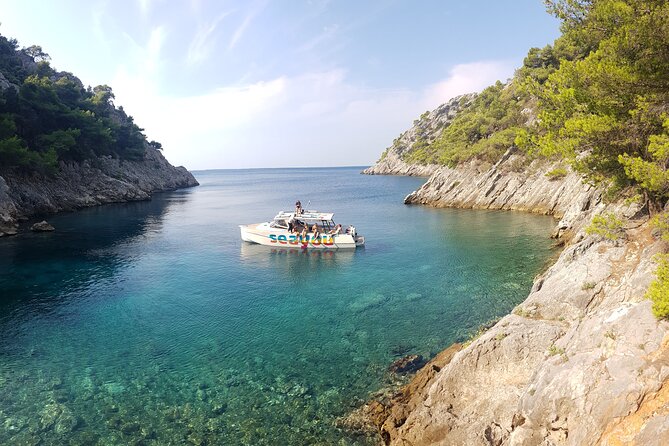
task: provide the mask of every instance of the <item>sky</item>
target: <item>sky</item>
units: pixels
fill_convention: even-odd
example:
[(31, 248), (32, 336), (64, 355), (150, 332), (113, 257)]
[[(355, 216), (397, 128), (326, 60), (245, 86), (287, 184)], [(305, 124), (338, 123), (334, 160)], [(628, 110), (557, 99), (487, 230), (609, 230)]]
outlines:
[(559, 22), (545, 12), (543, 0), (245, 0), (61, 0), (57, 2), (36, 0), (0, 0), (0, 34), (18, 39), (20, 46), (40, 45), (51, 57), (52, 67), (75, 74), (87, 85), (111, 85), (117, 105), (134, 117), (149, 139), (161, 142), (169, 162), (193, 169), (369, 165), (424, 111), (431, 110), (456, 95), (480, 90), (496, 81), (509, 79), (520, 65), (529, 48), (549, 44), (559, 35)]

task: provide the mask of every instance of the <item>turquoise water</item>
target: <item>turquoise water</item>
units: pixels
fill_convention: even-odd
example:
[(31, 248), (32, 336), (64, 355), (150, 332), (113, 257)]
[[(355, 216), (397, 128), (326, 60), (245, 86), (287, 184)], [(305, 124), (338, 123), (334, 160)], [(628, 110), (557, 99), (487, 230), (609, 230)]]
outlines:
[[(554, 223), (551, 218), (517, 213), (437, 209), (402, 205), (403, 196), (420, 186), (424, 179), (358, 175), (359, 168), (209, 171), (195, 173), (201, 187), (157, 195), (149, 202), (112, 205), (49, 217), (56, 234), (25, 234), (0, 241), (0, 444), (224, 444), (237, 445), (370, 444), (373, 440), (340, 431), (334, 421), (388, 382), (387, 366), (402, 353), (433, 355), (453, 342), (466, 339), (480, 325), (507, 312), (527, 295), (533, 279), (553, 253), (548, 236)], [(354, 252), (279, 251), (240, 242), (238, 224), (269, 220), (279, 209), (291, 209), (296, 198), (316, 209), (334, 211), (338, 223), (354, 223), (368, 244)]]

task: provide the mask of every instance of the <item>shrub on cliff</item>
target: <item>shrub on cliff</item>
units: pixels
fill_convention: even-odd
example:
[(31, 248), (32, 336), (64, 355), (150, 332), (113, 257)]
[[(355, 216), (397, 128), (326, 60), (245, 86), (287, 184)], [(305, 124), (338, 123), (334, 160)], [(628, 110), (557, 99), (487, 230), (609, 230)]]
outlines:
[(597, 235), (611, 241), (614, 241), (625, 238), (624, 222), (613, 213), (602, 214), (595, 215), (589, 225), (585, 228), (585, 232), (590, 235)]
[(545, 48), (532, 48), (513, 78), (505, 84), (498, 82), (463, 107), (435, 141), (429, 144), (418, 141), (402, 158), (409, 162), (454, 165), (473, 158), (496, 161), (503, 152), (513, 145), (533, 156), (543, 156), (563, 159), (594, 183), (611, 185), (615, 191), (632, 186), (640, 190), (653, 210), (658, 210), (669, 198), (669, 74), (669, 2), (662, 0), (547, 0), (548, 11), (562, 20), (562, 36)]
[(669, 319), (669, 255), (664, 254), (657, 257), (658, 267), (655, 273), (656, 275), (656, 280), (651, 283), (647, 292), (646, 297), (653, 301), (652, 311), (657, 318)]

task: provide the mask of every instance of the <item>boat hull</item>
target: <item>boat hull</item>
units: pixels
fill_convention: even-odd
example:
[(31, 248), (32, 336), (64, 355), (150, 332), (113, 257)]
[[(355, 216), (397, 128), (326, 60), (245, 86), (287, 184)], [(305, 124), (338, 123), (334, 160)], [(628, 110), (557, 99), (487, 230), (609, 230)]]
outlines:
[(297, 234), (291, 233), (284, 229), (272, 228), (266, 223), (258, 224), (240, 225), (241, 237), (243, 241), (267, 246), (278, 247), (293, 247), (307, 249), (355, 249), (356, 247), (364, 245), (364, 238), (360, 237), (354, 237), (349, 234), (325, 235), (314, 238), (313, 234), (309, 234), (304, 238)]

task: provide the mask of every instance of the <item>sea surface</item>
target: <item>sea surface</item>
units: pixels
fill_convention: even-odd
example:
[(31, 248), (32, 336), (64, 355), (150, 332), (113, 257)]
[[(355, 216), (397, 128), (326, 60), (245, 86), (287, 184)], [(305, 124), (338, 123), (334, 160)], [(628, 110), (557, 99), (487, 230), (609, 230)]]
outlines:
[[(372, 444), (372, 439), (339, 430), (336, 421), (395, 378), (386, 368), (401, 355), (417, 353), (428, 358), (454, 342), (468, 339), (482, 325), (507, 313), (527, 296), (534, 276), (542, 271), (554, 253), (549, 235), (554, 223), (553, 218), (509, 212), (437, 209), (403, 205), (403, 197), (423, 184), (423, 178), (359, 175), (360, 168), (230, 170), (195, 172), (200, 187), (155, 195), (152, 201), (110, 205), (47, 217), (58, 230), (54, 233), (29, 233), (0, 240), (0, 444), (117, 444), (327, 445)], [(335, 220), (345, 225), (353, 223), (366, 239), (366, 247), (351, 251), (285, 251), (241, 242), (238, 225), (269, 220), (280, 210), (292, 209), (297, 198), (309, 209), (335, 212)]]

